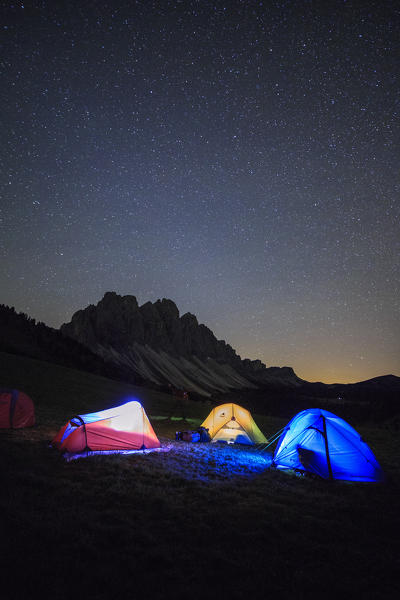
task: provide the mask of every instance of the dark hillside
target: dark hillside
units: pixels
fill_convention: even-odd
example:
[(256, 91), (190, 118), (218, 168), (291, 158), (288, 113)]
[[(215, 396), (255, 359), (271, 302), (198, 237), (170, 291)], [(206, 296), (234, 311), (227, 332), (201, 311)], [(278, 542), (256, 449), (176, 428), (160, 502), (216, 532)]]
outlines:
[(129, 369), (107, 362), (82, 344), (64, 335), (58, 330), (49, 327), (41, 322), (37, 322), (24, 313), (18, 313), (11, 307), (0, 305), (0, 351), (31, 357), (70, 367), (76, 368), (114, 378), (132, 382), (138, 384), (144, 383), (142, 378)]
[[(50, 438), (67, 418), (74, 415), (111, 407), (130, 399), (137, 399), (142, 403), (148, 413), (154, 415), (169, 415), (169, 411), (173, 409), (175, 404), (174, 399), (170, 395), (140, 386), (136, 386), (126, 382), (116, 381), (106, 377), (31, 358), (0, 352), (0, 386), (21, 389), (31, 396), (36, 406), (37, 418), (38, 423), (54, 423)], [(206, 401), (188, 401), (187, 417), (200, 419), (211, 410), (211, 402)], [(54, 421), (55, 416), (59, 417), (59, 421)]]

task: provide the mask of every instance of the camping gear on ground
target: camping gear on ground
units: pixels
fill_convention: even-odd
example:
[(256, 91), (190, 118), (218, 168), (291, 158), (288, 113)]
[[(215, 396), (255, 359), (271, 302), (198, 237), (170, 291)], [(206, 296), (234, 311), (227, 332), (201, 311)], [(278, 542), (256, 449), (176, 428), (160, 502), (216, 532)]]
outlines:
[(62, 452), (77, 454), (77, 453), (102, 452), (114, 452), (132, 450), (141, 450), (160, 447), (160, 443), (141, 404), (137, 401), (130, 401), (120, 406), (89, 414), (75, 416), (64, 425), (51, 443)]
[(325, 479), (366, 482), (378, 482), (384, 479), (383, 472), (371, 449), (355, 430), (345, 421), (339, 417), (325, 410), (315, 408), (305, 410), (297, 414), (284, 429), (280, 437), (275, 451), (272, 465), (281, 470), (293, 470), (317, 475)]
[(33, 426), (35, 423), (35, 414), (33, 401), (24, 393), (18, 390), (12, 389), (0, 388), (0, 428), (20, 428)]
[(200, 440), (200, 435), (198, 432), (194, 431), (186, 431), (182, 432), (182, 439), (183, 441), (192, 442), (199, 442)]
[(202, 424), (202, 427), (208, 429), (212, 442), (218, 442), (235, 443), (251, 445), (265, 443), (268, 441), (256, 424), (250, 412), (237, 404), (227, 403), (214, 408)]
[(207, 428), (201, 426), (197, 428), (197, 432), (199, 433), (200, 437), (200, 442), (205, 442), (207, 443), (211, 441), (211, 437)]
[(201, 442), (206, 443), (211, 441), (210, 434), (209, 436), (208, 430), (200, 426), (196, 430), (192, 431), (188, 431), (176, 432), (175, 437), (175, 441), (197, 442)]

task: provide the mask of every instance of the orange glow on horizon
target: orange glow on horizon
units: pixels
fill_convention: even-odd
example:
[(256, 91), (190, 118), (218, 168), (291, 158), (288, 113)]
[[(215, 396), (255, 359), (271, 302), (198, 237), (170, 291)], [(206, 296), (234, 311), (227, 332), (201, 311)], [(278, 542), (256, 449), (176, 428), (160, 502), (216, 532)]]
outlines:
[[(358, 355), (346, 356), (345, 352), (341, 353), (332, 348), (319, 354), (319, 356), (314, 348), (308, 356), (294, 353), (285, 357), (282, 351), (279, 356), (260, 358), (267, 367), (291, 367), (299, 378), (311, 383), (320, 382), (326, 384), (346, 384), (364, 381), (383, 376), (390, 375), (400, 376), (400, 363), (397, 356), (393, 355), (390, 361), (383, 360), (381, 356), (369, 354), (367, 358)], [(250, 353), (255, 359), (255, 352)], [(242, 353), (242, 357), (250, 354)]]
[(344, 384), (355, 383), (368, 380), (377, 377), (392, 374), (396, 374), (385, 370), (386, 371), (353, 370), (350, 368), (335, 369), (322, 366), (318, 367), (314, 365), (309, 368), (300, 368), (297, 370), (293, 367), (295, 372), (298, 377), (312, 383), (320, 382), (326, 384)]

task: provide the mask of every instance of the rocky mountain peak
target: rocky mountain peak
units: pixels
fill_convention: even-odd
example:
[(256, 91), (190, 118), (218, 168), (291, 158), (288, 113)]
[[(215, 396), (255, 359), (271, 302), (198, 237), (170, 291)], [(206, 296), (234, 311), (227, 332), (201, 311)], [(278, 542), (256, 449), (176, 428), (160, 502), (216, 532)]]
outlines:
[(189, 312), (186, 312), (181, 318), (181, 320), (186, 326), (194, 328), (199, 326), (198, 320), (197, 320), (196, 316)]
[[(252, 385), (248, 380), (263, 378), (269, 369), (260, 361), (242, 360), (233, 348), (223, 340), (218, 340), (208, 327), (199, 323), (195, 315), (188, 312), (181, 316), (175, 303), (171, 299), (162, 298), (153, 303), (149, 301), (139, 306), (136, 297), (132, 295), (121, 296), (114, 292), (107, 292), (96, 306), (92, 305), (75, 313), (70, 322), (62, 325), (61, 330), (63, 334), (73, 338), (109, 359), (118, 355), (120, 362), (132, 362), (132, 366), (144, 377), (154, 378), (154, 370), (157, 369), (157, 376), (173, 382), (176, 386), (176, 367), (168, 367), (169, 373), (159, 364), (162, 353), (168, 355), (172, 361), (181, 360), (191, 361), (195, 360), (208, 361), (202, 372), (203, 383), (217, 376), (208, 374), (210, 361), (214, 361), (212, 369), (217, 369), (217, 365), (224, 365), (230, 368), (229, 376), (240, 386)], [(297, 379), (294, 373), (287, 371), (281, 375), (293, 380)], [(199, 366), (193, 367), (196, 374), (191, 373), (191, 379), (199, 377)], [(279, 376), (279, 368), (274, 368), (273, 376)], [(180, 379), (187, 382), (191, 380), (187, 375)]]
[(164, 298), (161, 300), (157, 300), (154, 305), (163, 319), (166, 321), (174, 321), (180, 318), (179, 311), (175, 303), (171, 300)]

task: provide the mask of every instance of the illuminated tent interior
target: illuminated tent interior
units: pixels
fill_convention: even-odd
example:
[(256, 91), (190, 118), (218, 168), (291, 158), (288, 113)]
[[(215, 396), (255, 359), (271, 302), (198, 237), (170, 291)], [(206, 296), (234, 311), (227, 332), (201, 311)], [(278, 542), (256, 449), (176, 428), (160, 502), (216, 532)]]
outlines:
[(294, 470), (313, 473), (325, 479), (366, 482), (378, 482), (384, 479), (382, 470), (371, 449), (355, 430), (344, 420), (329, 412), (321, 409), (307, 409), (297, 414), (288, 424), (280, 437), (274, 454), (273, 465), (277, 468), (283, 470)]
[(256, 424), (250, 412), (236, 404), (231, 403), (227, 403), (214, 408), (202, 424), (202, 427), (208, 429), (212, 442), (216, 442), (237, 443), (250, 445), (267, 442), (267, 440)]
[(13, 389), (0, 389), (0, 428), (20, 428), (33, 426), (35, 423), (35, 414), (33, 400), (23, 392)]
[(51, 443), (62, 452), (74, 454), (94, 452), (119, 452), (156, 448), (160, 447), (160, 443), (141, 404), (136, 401), (130, 401), (120, 406), (98, 412), (73, 417), (63, 426)]

